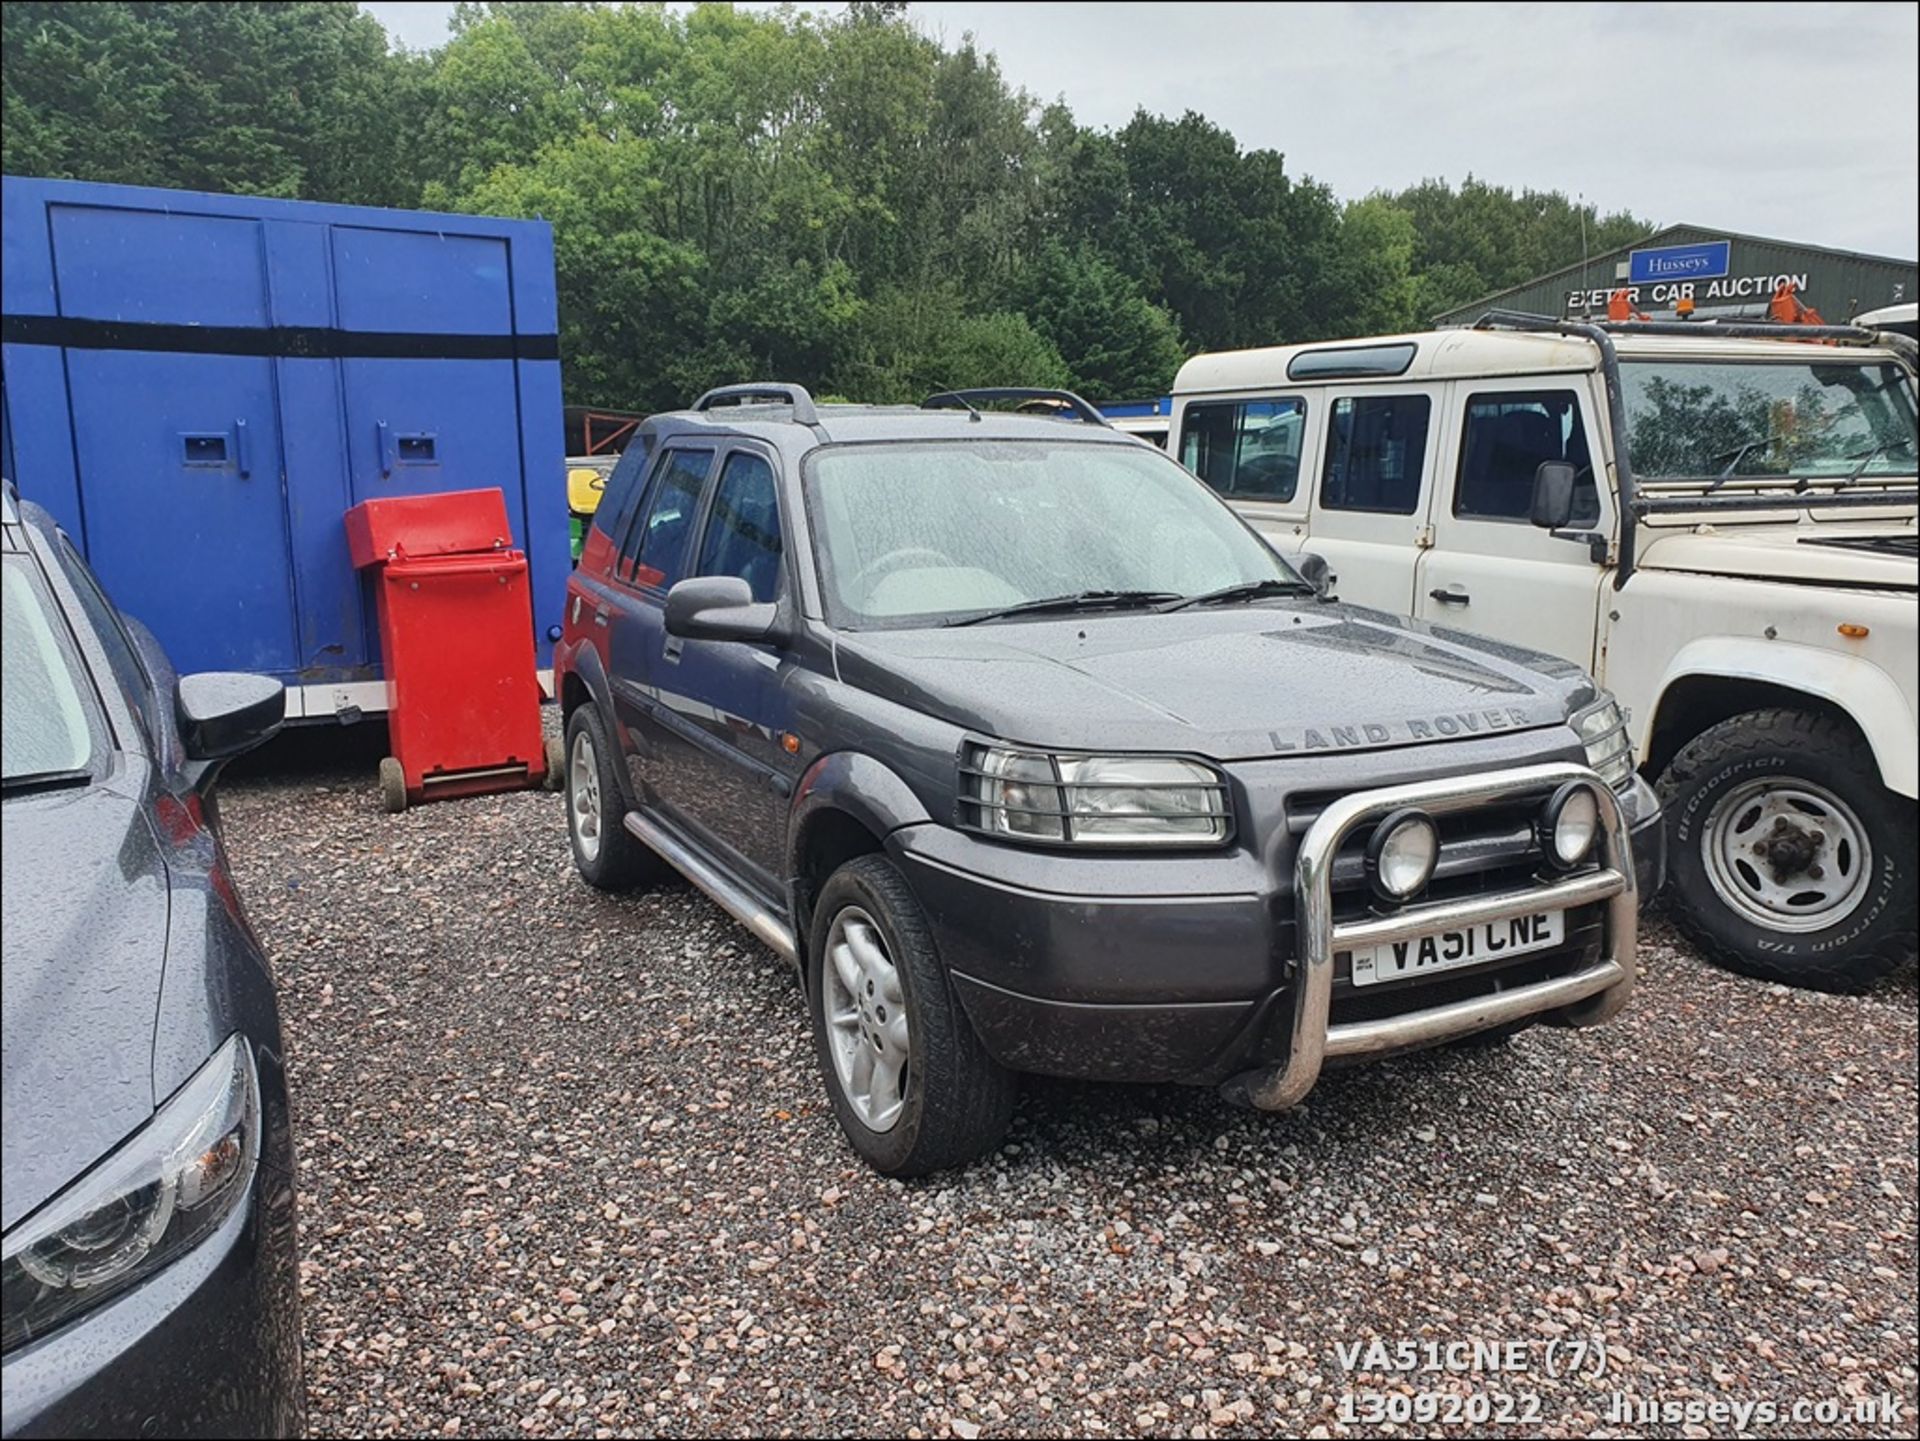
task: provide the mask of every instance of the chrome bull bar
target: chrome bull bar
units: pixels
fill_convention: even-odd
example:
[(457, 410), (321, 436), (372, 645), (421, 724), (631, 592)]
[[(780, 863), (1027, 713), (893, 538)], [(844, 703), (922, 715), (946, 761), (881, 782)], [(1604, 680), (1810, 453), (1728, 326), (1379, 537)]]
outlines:
[[(1329, 805), (1301, 839), (1295, 865), (1298, 964), (1294, 980), (1289, 1052), (1284, 1064), (1237, 1079), (1234, 1088), (1257, 1108), (1275, 1110), (1295, 1105), (1314, 1086), (1327, 1058), (1368, 1056), (1417, 1047), (1558, 1010), (1571, 1025), (1588, 1026), (1606, 1022), (1624, 1006), (1634, 983), (1639, 901), (1628, 824), (1614, 791), (1591, 768), (1571, 763), (1550, 763), (1475, 775), (1405, 784), (1347, 795)], [(1401, 807), (1417, 807), (1436, 817), (1516, 795), (1548, 793), (1568, 781), (1585, 781), (1597, 796), (1601, 825), (1600, 868), (1524, 890), (1410, 907), (1390, 914), (1342, 924), (1333, 920), (1332, 865), (1343, 843), (1356, 828)], [(1329, 1022), (1335, 955), (1351, 949), (1484, 922), (1600, 902), (1608, 902), (1601, 958), (1576, 974), (1378, 1019), (1330, 1026)]]

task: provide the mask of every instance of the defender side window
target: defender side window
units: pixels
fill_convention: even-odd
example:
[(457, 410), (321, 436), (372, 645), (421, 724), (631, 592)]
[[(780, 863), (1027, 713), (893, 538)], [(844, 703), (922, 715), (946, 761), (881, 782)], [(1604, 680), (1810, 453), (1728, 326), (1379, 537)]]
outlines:
[(671, 449), (663, 453), (661, 464), (651, 485), (643, 516), (630, 531), (623, 546), (624, 577), (636, 585), (665, 589), (682, 577), (688, 540), (694, 521), (698, 499), (713, 457), (712, 450)]
[(1529, 520), (1534, 474), (1543, 461), (1567, 461), (1577, 468), (1572, 525), (1591, 526), (1599, 520), (1598, 496), (1577, 395), (1569, 390), (1486, 393), (1472, 396), (1467, 401), (1452, 514), (1465, 518), (1524, 521)]
[(716, 486), (694, 574), (701, 576), (736, 576), (749, 582), (755, 602), (771, 602), (777, 594), (782, 548), (774, 473), (768, 462), (757, 454), (738, 452), (728, 457)]
[(1182, 417), (1181, 462), (1223, 497), (1285, 502), (1296, 494), (1307, 407), (1303, 399), (1289, 397), (1231, 402), (1205, 402), (1187, 405)]
[(1411, 515), (1418, 507), (1431, 402), (1426, 395), (1345, 396), (1332, 402), (1321, 491), (1321, 506), (1332, 509)]

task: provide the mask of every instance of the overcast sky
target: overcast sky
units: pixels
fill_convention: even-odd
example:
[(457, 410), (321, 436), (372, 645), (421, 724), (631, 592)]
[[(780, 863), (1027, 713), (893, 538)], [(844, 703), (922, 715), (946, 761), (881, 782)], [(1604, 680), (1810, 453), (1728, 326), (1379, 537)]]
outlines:
[[(1920, 250), (1920, 8), (1912, 4), (1178, 4), (911, 3), (910, 15), (948, 44), (971, 30), (1012, 81), (1043, 99), (1063, 98), (1083, 125), (1123, 125), (1137, 107), (1174, 115), (1194, 108), (1231, 131), (1243, 145), (1283, 151), (1290, 174), (1310, 174), (1347, 199), (1437, 176), (1582, 194), (1604, 211), (1629, 210), (1660, 224), (1682, 223), (1913, 259)], [(364, 3), (402, 43), (424, 49), (444, 41), (452, 3)]]

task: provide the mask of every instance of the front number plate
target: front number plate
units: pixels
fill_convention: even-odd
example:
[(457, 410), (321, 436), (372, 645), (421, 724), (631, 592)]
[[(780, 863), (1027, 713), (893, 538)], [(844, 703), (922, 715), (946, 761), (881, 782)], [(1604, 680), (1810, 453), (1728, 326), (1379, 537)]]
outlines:
[(1352, 950), (1351, 976), (1354, 986), (1364, 986), (1483, 964), (1560, 945), (1564, 935), (1564, 910), (1478, 923), (1471, 927), (1444, 931)]

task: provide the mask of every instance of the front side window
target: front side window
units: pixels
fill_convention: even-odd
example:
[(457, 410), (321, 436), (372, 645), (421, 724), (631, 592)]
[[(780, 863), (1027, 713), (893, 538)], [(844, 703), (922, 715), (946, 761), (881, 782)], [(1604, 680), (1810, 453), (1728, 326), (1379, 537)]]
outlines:
[(1833, 361), (1704, 362), (1625, 360), (1620, 367), (1631, 470), (1644, 480), (1811, 477), (1916, 473), (1916, 411), (1910, 380), (1894, 363), (1866, 363), (1837, 356)]
[(59, 544), (81, 608), (92, 627), (126, 699), (151, 734), (155, 724), (153, 683), (125, 626), (91, 570), (64, 532), (60, 533)]
[(828, 618), (841, 628), (877, 628), (939, 623), (1025, 603), (1093, 592), (1151, 592), (1185, 597), (1264, 580), (1299, 583), (1286, 563), (1171, 458), (1137, 445), (1045, 440), (942, 444), (872, 443), (824, 447), (808, 460), (805, 495)]
[(1471, 396), (1466, 406), (1453, 514), (1466, 518), (1528, 521), (1535, 475), (1541, 462), (1564, 461), (1576, 466), (1573, 525), (1591, 526), (1599, 519), (1598, 497), (1577, 395), (1570, 390), (1489, 393)]
[(634, 560), (627, 577), (637, 585), (667, 589), (682, 577), (688, 538), (693, 526), (698, 499), (713, 456), (710, 450), (672, 450), (665, 453), (644, 514), (627, 541)]
[(772, 602), (777, 592), (782, 548), (773, 469), (763, 457), (749, 453), (736, 453), (728, 458), (716, 487), (694, 575), (706, 576), (735, 576), (748, 582), (756, 602)]
[(25, 556), (8, 556), (5, 562), (0, 592), (4, 607), (4, 626), (0, 630), (0, 767), (8, 784), (89, 770), (97, 741), (79, 663), (59, 629), (61, 624)]
[(1306, 414), (1305, 402), (1297, 397), (1240, 401), (1212, 401), (1189, 404), (1184, 411), (1181, 436), (1181, 462), (1217, 492), (1234, 499), (1290, 501), (1296, 493)]
[(1430, 400), (1425, 394), (1342, 397), (1333, 403), (1330, 415), (1321, 496), (1322, 506), (1332, 509), (1411, 515), (1418, 509), (1430, 410)]

